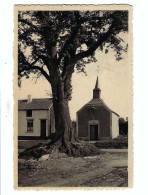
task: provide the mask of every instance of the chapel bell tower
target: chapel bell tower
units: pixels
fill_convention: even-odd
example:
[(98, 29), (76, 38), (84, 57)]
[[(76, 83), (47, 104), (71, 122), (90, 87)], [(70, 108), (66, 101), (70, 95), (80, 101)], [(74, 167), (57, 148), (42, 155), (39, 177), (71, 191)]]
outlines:
[(93, 90), (93, 99), (100, 98), (101, 91), (99, 87), (98, 79), (98, 75), (97, 77), (96, 84), (94, 89)]

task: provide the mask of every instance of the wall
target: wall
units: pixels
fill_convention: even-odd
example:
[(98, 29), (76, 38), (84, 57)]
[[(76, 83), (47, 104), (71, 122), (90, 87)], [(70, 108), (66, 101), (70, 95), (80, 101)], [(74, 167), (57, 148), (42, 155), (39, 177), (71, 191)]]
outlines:
[(116, 114), (112, 113), (112, 139), (117, 137), (119, 134), (119, 118)]
[(110, 124), (111, 120), (110, 115), (110, 111), (107, 110), (104, 106), (96, 107), (86, 105), (78, 112), (77, 113), (77, 119), (78, 133), (78, 137), (81, 139), (85, 140), (89, 140), (89, 126), (88, 124), (90, 120), (98, 120), (99, 122), (100, 134), (100, 138), (106, 137), (110, 137)]
[[(18, 111), (18, 136), (40, 136), (40, 119), (47, 119), (46, 122), (46, 136), (50, 135), (48, 133), (49, 120), (48, 117), (48, 110), (32, 110), (32, 117), (26, 117), (26, 111)], [(33, 119), (33, 132), (27, 132), (27, 119)]]

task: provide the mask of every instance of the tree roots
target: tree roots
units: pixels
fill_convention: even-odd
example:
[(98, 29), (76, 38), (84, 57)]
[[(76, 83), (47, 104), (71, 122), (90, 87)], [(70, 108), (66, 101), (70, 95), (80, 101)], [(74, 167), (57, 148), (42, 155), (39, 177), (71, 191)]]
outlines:
[(66, 146), (62, 144), (61, 140), (58, 140), (57, 142), (49, 144), (38, 144), (38, 145), (27, 149), (23, 152), (19, 154), (19, 158), (24, 159), (38, 159), (42, 157), (43, 155), (48, 154), (53, 156), (51, 157), (57, 156), (57, 153), (59, 154), (58, 156), (60, 156), (60, 154), (64, 153), (68, 156), (75, 157), (80, 157), (89, 156), (98, 155), (100, 154), (100, 150), (96, 147), (95, 146), (88, 143), (82, 144), (84, 143), (78, 142), (70, 143), (66, 145)]

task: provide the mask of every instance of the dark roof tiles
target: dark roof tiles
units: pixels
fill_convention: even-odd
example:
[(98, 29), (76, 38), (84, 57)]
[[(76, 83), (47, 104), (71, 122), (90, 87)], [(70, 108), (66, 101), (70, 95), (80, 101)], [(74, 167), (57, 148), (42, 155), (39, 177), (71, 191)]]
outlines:
[(30, 110), (28, 109), (35, 110), (48, 110), (52, 104), (52, 99), (48, 98), (45, 98), (41, 99), (32, 99), (31, 103), (30, 101), (29, 103), (27, 99), (23, 100), (18, 100), (18, 110)]
[[(102, 99), (98, 98), (94, 98), (86, 104), (85, 103), (84, 108), (86, 106), (99, 107), (103, 106), (107, 108), (105, 109), (107, 109), (111, 112), (117, 115), (118, 116), (119, 116), (116, 112), (112, 111), (103, 101)], [(81, 109), (78, 111), (79, 112)]]

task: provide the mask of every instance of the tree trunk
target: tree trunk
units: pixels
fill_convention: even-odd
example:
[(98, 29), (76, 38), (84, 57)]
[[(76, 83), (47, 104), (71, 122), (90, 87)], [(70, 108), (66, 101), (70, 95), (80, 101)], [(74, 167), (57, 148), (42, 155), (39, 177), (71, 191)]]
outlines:
[(61, 78), (58, 82), (54, 82), (52, 86), (53, 100), (53, 104), (55, 119), (55, 125), (56, 131), (55, 136), (53, 140), (53, 142), (55, 142), (60, 139), (63, 147), (64, 146), (67, 150), (69, 154), (70, 152), (70, 143), (74, 141), (74, 132), (70, 115), (68, 101), (64, 94), (64, 84), (62, 81), (62, 79)]

